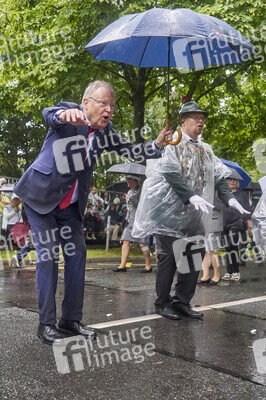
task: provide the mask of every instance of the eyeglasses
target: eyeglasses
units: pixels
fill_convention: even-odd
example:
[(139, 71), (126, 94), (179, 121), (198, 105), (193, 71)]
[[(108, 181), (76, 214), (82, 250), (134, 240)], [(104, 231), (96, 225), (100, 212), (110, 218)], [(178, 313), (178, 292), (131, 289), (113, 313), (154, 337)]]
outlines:
[(111, 104), (106, 102), (95, 99), (90, 96), (88, 97), (93, 100), (97, 103), (103, 108), (105, 108), (109, 106), (110, 106), (111, 110), (113, 111), (115, 107), (115, 104)]
[(207, 117), (203, 116), (189, 115), (185, 118), (189, 118), (194, 120), (198, 122), (199, 121), (201, 120), (204, 121), (207, 119), (205, 118)]

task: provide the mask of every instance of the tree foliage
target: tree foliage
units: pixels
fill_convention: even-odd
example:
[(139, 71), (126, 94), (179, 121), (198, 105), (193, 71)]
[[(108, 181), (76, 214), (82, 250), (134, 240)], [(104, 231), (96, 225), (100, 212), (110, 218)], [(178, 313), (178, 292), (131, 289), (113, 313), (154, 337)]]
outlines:
[(1, 175), (12, 176), (16, 177), (21, 175), (21, 171), (25, 170), (37, 156), (42, 145), (46, 133), (46, 129), (42, 123), (35, 124), (32, 119), (29, 121), (30, 116), (24, 116), (16, 114), (9, 114), (6, 119), (2, 113), (0, 120), (0, 167)]
[[(0, 104), (3, 115), (1, 125), (4, 132), (7, 128), (14, 135), (15, 127), (10, 125), (12, 119), (17, 121), (20, 133), (11, 144), (7, 135), (3, 135), (0, 151), (0, 164), (4, 166), (4, 154), (6, 150), (14, 155), (11, 170), (21, 172), (35, 156), (34, 145), (38, 153), (45, 130), (40, 124), (42, 120), (41, 109), (63, 100), (79, 102), (87, 83), (97, 78), (111, 81), (117, 92), (117, 108), (113, 118), (114, 125), (120, 132), (129, 132), (129, 138), (134, 139), (131, 128), (136, 128), (136, 141), (142, 140), (140, 129), (144, 123), (150, 126), (149, 137), (155, 137), (162, 126), (166, 103), (166, 69), (160, 68), (139, 69), (128, 65), (109, 62), (94, 61), (84, 47), (95, 35), (111, 22), (126, 14), (144, 11), (153, 7), (169, 8), (169, 1), (141, 0), (137, 2), (126, 0), (75, 0), (71, 2), (64, 0), (53, 1), (23, 0), (0, 0)], [(186, 95), (195, 100), (210, 111), (211, 116), (204, 132), (204, 139), (213, 145), (215, 152), (221, 157), (237, 161), (256, 177), (256, 170), (251, 148), (254, 140), (264, 136), (265, 118), (263, 107), (265, 100), (263, 79), (265, 74), (264, 33), (263, 17), (265, 13), (264, 3), (260, 0), (225, 0), (185, 1), (172, 1), (172, 8), (190, 8), (196, 11), (212, 15), (224, 20), (237, 29), (259, 49), (253, 64), (193, 72), (185, 75), (172, 68), (170, 77), (175, 99), (174, 102), (180, 106), (182, 96)], [(102, 166), (97, 174), (99, 179), (106, 166)]]

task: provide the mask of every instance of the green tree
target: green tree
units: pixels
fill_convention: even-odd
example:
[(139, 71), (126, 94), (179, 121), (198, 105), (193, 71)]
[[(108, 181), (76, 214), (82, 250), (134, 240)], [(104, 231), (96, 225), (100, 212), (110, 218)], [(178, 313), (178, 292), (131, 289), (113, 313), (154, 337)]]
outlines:
[[(59, 0), (56, 4), (50, 0), (45, 2), (35, 1), (0, 0), (1, 7), (0, 20), (0, 52), (2, 59), (0, 75), (0, 105), (7, 118), (9, 114), (19, 113), (29, 119), (31, 114), (35, 122), (41, 121), (41, 109), (62, 100), (79, 101), (87, 83), (94, 79), (104, 79), (112, 82), (117, 91), (117, 107), (113, 121), (118, 130), (131, 132), (132, 128), (136, 129), (136, 141), (141, 141), (140, 128), (147, 122), (154, 137), (160, 129), (157, 120), (161, 120), (166, 110), (153, 106), (157, 102), (161, 102), (165, 107), (166, 89), (166, 69), (153, 68), (140, 69), (124, 64), (94, 61), (89, 53), (84, 50), (85, 45), (102, 29), (110, 23), (125, 14), (144, 11), (153, 7), (169, 7), (169, 1), (155, 1), (141, 0), (136, 3), (126, 0), (90, 0), (69, 2), (65, 0)], [(263, 54), (262, 49), (264, 31), (263, 20), (265, 7), (262, 1), (238, 0), (195, 2), (184, 1), (172, 1), (172, 8), (185, 7), (221, 18), (236, 28), (254, 44), (259, 50), (254, 65), (241, 67), (236, 66), (181, 74), (175, 69), (171, 69), (171, 85), (177, 96), (175, 103), (181, 106), (181, 98), (185, 95), (201, 102), (202, 106), (208, 107), (212, 116), (208, 122), (204, 138), (214, 145), (215, 149), (222, 156), (239, 161), (247, 160), (247, 168), (255, 173), (254, 159), (249, 155), (253, 139), (263, 136), (265, 122), (262, 109), (264, 88), (263, 83)]]
[(36, 124), (31, 120), (29, 120), (30, 115), (26, 118), (17, 114), (9, 114), (8, 118), (5, 118), (2, 114), (0, 117), (0, 167), (1, 175), (14, 176), (20, 176), (22, 171), (23, 171), (31, 164), (38, 154), (45, 136), (46, 130), (43, 124)]

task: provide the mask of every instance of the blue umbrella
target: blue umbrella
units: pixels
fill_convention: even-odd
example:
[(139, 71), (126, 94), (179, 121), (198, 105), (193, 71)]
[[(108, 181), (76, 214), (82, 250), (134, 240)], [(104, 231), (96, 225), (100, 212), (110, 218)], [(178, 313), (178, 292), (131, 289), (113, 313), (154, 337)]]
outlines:
[(239, 179), (239, 185), (240, 189), (243, 189), (247, 187), (251, 180), (251, 178), (247, 173), (238, 163), (226, 160), (221, 158), (220, 160), (228, 167), (231, 169), (235, 170), (240, 175), (241, 179), (240, 181)]
[(108, 60), (126, 63), (140, 67), (162, 67), (169, 66), (187, 70), (192, 69), (201, 69), (205, 67), (241, 63), (248, 59), (254, 48), (238, 31), (226, 23), (212, 16), (197, 13), (188, 9), (164, 9), (154, 8), (142, 13), (132, 14), (124, 16), (109, 25), (85, 46), (97, 60)]
[(91, 40), (85, 48), (90, 51), (96, 60), (107, 60), (125, 63), (140, 67), (168, 67), (168, 81), (167, 114), (169, 114), (169, 67), (176, 67), (182, 72), (188, 72), (192, 70), (200, 70), (206, 67), (233, 64), (240, 64), (250, 59), (255, 49), (240, 33), (228, 24), (212, 16), (197, 13), (188, 9), (164, 9), (154, 8), (141, 13), (126, 15), (104, 28), (95, 38)]

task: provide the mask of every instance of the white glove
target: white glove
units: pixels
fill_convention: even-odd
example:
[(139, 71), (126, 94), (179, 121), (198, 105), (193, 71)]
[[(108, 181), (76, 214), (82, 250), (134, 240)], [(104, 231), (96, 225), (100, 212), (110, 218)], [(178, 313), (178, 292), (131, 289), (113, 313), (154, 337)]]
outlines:
[(195, 209), (198, 210), (200, 208), (202, 211), (207, 213), (208, 214), (209, 214), (209, 210), (208, 210), (207, 206), (213, 208), (214, 208), (214, 205), (211, 204), (206, 201), (201, 197), (197, 195), (195, 195), (188, 199), (193, 206), (194, 204)]
[(250, 212), (244, 209), (241, 205), (235, 198), (231, 198), (228, 202), (229, 206), (237, 210), (238, 211), (242, 214), (250, 214)]

